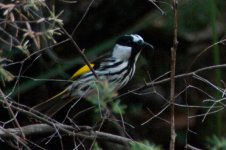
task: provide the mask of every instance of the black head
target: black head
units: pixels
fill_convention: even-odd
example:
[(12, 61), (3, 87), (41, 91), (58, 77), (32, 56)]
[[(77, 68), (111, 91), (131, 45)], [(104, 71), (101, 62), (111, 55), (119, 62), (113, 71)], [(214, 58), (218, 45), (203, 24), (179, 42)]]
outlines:
[(116, 44), (122, 45), (123, 46), (134, 47), (143, 49), (144, 48), (152, 48), (153, 50), (153, 46), (148, 43), (144, 41), (142, 37), (136, 34), (129, 34), (131, 35), (126, 35), (122, 36), (117, 39)]
[(119, 37), (116, 41), (115, 46), (113, 50), (113, 57), (114, 57), (125, 60), (132, 59), (137, 59), (141, 50), (144, 49), (153, 49), (153, 46), (148, 43), (144, 41), (142, 37), (136, 34), (129, 34), (131, 35), (126, 35)]

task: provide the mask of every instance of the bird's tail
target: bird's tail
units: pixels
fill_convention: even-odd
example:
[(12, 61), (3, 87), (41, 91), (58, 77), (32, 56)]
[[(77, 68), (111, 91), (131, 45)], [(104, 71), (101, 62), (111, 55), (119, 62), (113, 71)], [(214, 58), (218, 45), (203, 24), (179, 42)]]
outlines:
[(49, 99), (31, 108), (50, 117), (54, 116), (54, 115), (69, 103), (74, 99), (70, 97), (63, 97), (63, 96), (67, 91), (67, 89), (66, 89), (61, 92), (57, 94)]

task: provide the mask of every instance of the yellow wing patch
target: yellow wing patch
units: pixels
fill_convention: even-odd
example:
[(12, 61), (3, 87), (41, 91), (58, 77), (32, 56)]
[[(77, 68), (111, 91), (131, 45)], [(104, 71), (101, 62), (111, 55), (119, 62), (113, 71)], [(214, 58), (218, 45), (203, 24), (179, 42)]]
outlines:
[[(88, 65), (85, 65), (82, 67), (74, 73), (70, 79), (74, 79), (77, 78), (77, 77), (82, 75), (90, 71), (90, 67), (89, 69)], [(90, 64), (93, 69), (94, 65), (95, 64)]]

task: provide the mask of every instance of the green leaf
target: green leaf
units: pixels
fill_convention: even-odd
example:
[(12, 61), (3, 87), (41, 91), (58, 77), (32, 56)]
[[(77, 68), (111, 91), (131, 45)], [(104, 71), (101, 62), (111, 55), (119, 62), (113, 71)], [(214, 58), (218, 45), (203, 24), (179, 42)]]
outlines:
[(131, 143), (131, 150), (162, 150), (161, 146), (158, 146), (154, 144), (149, 143), (148, 141), (143, 141), (145, 142), (135, 142)]
[(208, 149), (211, 150), (225, 150), (226, 148), (226, 138), (222, 137), (220, 137), (213, 135), (215, 136), (211, 136), (213, 137), (207, 139), (208, 145)]
[(3, 68), (2, 67), (1, 65), (0, 68), (0, 76), (3, 81), (7, 81), (8, 82), (13, 80), (14, 79), (14, 75), (12, 74), (8, 71)]
[(113, 105), (112, 109), (114, 113), (119, 114), (124, 114), (125, 112), (126, 107), (127, 109), (127, 105), (121, 104), (120, 105), (120, 101), (116, 101), (112, 103), (112, 107)]
[(96, 150), (102, 150), (102, 148), (100, 148), (97, 142), (95, 142), (93, 148), (91, 149)]

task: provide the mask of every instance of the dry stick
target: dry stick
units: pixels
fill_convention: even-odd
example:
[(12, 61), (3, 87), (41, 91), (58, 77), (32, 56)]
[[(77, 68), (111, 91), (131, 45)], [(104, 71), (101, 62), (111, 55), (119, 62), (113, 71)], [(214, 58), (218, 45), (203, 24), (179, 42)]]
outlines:
[(189, 144), (186, 144), (185, 147), (187, 150), (203, 150), (201, 149), (200, 149)]
[[(32, 109), (32, 112), (20, 108), (12, 104), (11, 107), (11, 108), (20, 112), (26, 115), (28, 115), (43, 122), (45, 122), (45, 124), (39, 124), (35, 126), (31, 125), (27, 126), (24, 126), (29, 128), (27, 128), (21, 127), (21, 131), (20, 132), (19, 128), (13, 128), (9, 130), (7, 128), (6, 130), (12, 132), (10, 133), (14, 133), (12, 130), (16, 132), (16, 134), (21, 135), (23, 132), (25, 135), (47, 133), (52, 133), (57, 131), (55, 130), (59, 130), (62, 133), (69, 135), (67, 136), (72, 136), (82, 138), (93, 140), (97, 138), (97, 139), (101, 139), (109, 141), (116, 143), (121, 144), (132, 142), (133, 142), (133, 140), (125, 137), (120, 136), (102, 132), (98, 131), (92, 131), (90, 127), (81, 127), (82, 131), (80, 130), (78, 130), (71, 126), (62, 124), (55, 121), (56, 120), (51, 119), (51, 121), (45, 118), (35, 114), (35, 113), (39, 113), (38, 114), (40, 113)], [(7, 138), (13, 137), (8, 134), (6, 136), (0, 129), (0, 137), (5, 138), (9, 137)], [(1, 104), (5, 104), (5, 102), (4, 101), (0, 101)], [(46, 131), (44, 131), (40, 129), (44, 129)], [(31, 131), (30, 129), (32, 128), (33, 130)]]
[(63, 31), (68, 37), (74, 45), (77, 50), (81, 55), (83, 59), (89, 68), (92, 72), (96, 79), (98, 79), (98, 77), (91, 65), (89, 61), (84, 53), (77, 44), (72, 37), (64, 28), (64, 27), (59, 24), (60, 27)]
[[(15, 139), (17, 141), (27, 149), (30, 150), (30, 149), (27, 145), (26, 141), (19, 136), (14, 133), (15, 132), (10, 132), (9, 130), (2, 127), (0, 127), (0, 136), (1, 138), (4, 138), (5, 135), (5, 137), (10, 137), (11, 139)], [(21, 128), (17, 128), (18, 132), (20, 132), (20, 135), (25, 133), (21, 132)], [(4, 135), (3, 137), (1, 137), (1, 135)]]
[[(129, 143), (134, 141), (128, 138), (112, 134), (98, 131), (91, 131), (86, 130), (88, 131), (81, 131), (81, 133), (77, 133), (71, 132), (72, 133), (67, 135), (70, 136), (75, 136), (93, 140), (93, 139), (98, 138), (96, 139), (101, 139), (105, 141), (109, 141), (120, 144)], [(50, 134), (55, 132), (55, 128), (49, 125), (45, 124), (32, 124), (34, 125), (29, 125), (22, 127), (21, 127), (26, 136), (33, 136), (45, 134)], [(21, 131), (17, 128), (12, 128), (8, 129), (0, 130), (0, 137), (3, 138), (13, 138), (13, 136), (16, 136), (21, 135)], [(67, 130), (71, 130), (74, 128), (72, 127), (67, 125), (59, 124), (58, 125), (56, 124), (58, 128), (63, 128)], [(64, 131), (63, 133), (65, 133)]]
[(75, 32), (78, 28), (86, 16), (91, 7), (95, 0), (92, 0), (89, 4), (82, 17), (79, 22), (78, 22), (76, 26), (73, 30), (71, 36), (73, 36)]
[[(215, 69), (226, 68), (226, 64), (219, 64), (221, 65), (216, 65), (204, 67), (188, 73), (180, 74), (175, 76), (175, 79), (183, 78), (192, 76), (196, 76), (196, 74), (206, 71), (212, 70)], [(167, 79), (163, 79), (158, 81), (147, 83), (147, 85), (145, 86), (151, 87), (151, 86), (160, 84), (165, 83), (171, 80), (169, 79), (171, 78), (165, 78)]]
[(174, 116), (175, 110), (175, 104), (174, 106), (175, 100), (175, 79), (176, 61), (176, 54), (178, 42), (177, 39), (177, 28), (178, 24), (177, 11), (177, 5), (178, 1), (177, 0), (173, 0), (173, 4), (174, 20), (174, 32), (173, 47), (171, 49), (171, 82), (170, 92), (171, 114), (171, 134), (170, 145), (169, 149), (172, 150), (176, 149), (175, 148), (175, 141), (176, 137), (175, 126), (175, 120)]
[(25, 140), (26, 139), (25, 135), (22, 131), (20, 127), (20, 125), (16, 117), (15, 116), (15, 115), (11, 107), (11, 106), (6, 98), (6, 97), (2, 90), (1, 89), (0, 87), (0, 96), (2, 96), (2, 98), (7, 107), (8, 110), (11, 117), (13, 117), (13, 119), (17, 127), (20, 129), (22, 138)]
[[(26, 110), (24, 107), (19, 104), (15, 103), (15, 104), (19, 106), (16, 106), (12, 103), (10, 106), (10, 108), (15, 110), (28, 116), (30, 116), (49, 125), (53, 127), (55, 127), (55, 129), (57, 129), (69, 135), (74, 135), (74, 132), (71, 131), (78, 131), (77, 129), (73, 128), (70, 129), (72, 130), (65, 129), (67, 128), (62, 128), (62, 126), (58, 126), (61, 124), (59, 123), (53, 119), (48, 117), (49, 116), (46, 116), (35, 110), (31, 109), (29, 110), (31, 111)], [(0, 99), (0, 102), (2, 105), (5, 104), (5, 101), (1, 101)], [(21, 133), (23, 133), (22, 131)]]
[[(215, 65), (201, 68), (196, 70), (192, 72), (181, 74), (175, 76), (175, 79), (185, 78), (188, 77), (197, 76), (196, 74), (200, 73), (201, 72), (207, 71), (215, 69), (226, 68), (226, 64), (222, 64), (218, 65)], [(113, 100), (115, 100), (124, 96), (130, 93), (136, 92), (137, 91), (142, 90), (149, 87), (153, 87), (153, 86), (165, 83), (170, 81), (172, 79), (170, 78), (164, 78), (166, 79), (159, 80), (155, 81), (157, 80), (154, 80), (150, 82), (149, 82), (142, 86), (137, 88), (124, 93), (120, 95)], [(214, 88), (216, 89), (215, 86)]]
[(224, 39), (219, 41), (215, 43), (214, 43), (206, 48), (198, 54), (192, 62), (190, 66), (189, 66), (187, 70), (191, 70), (190, 69), (198, 59), (198, 58), (202, 57), (200, 56), (202, 55), (208, 50), (216, 45), (220, 44), (220, 43), (224, 44), (225, 41), (226, 43), (226, 38)]
[(21, 65), (19, 69), (19, 74), (17, 76), (16, 81), (13, 86), (11, 92), (8, 92), (10, 93), (6, 96), (8, 97), (13, 93), (15, 89), (17, 84), (18, 84), (20, 76), (22, 71), (23, 65), (25, 62), (26, 61), (30, 59), (31, 57), (32, 56), (33, 56), (39, 53), (43, 52), (49, 48), (54, 48), (52, 47), (57, 46), (66, 42), (70, 40), (71, 39), (65, 39), (65, 40), (60, 42), (47, 47), (34, 52), (27, 57), (23, 60), (18, 62), (18, 63), (22, 64)]

